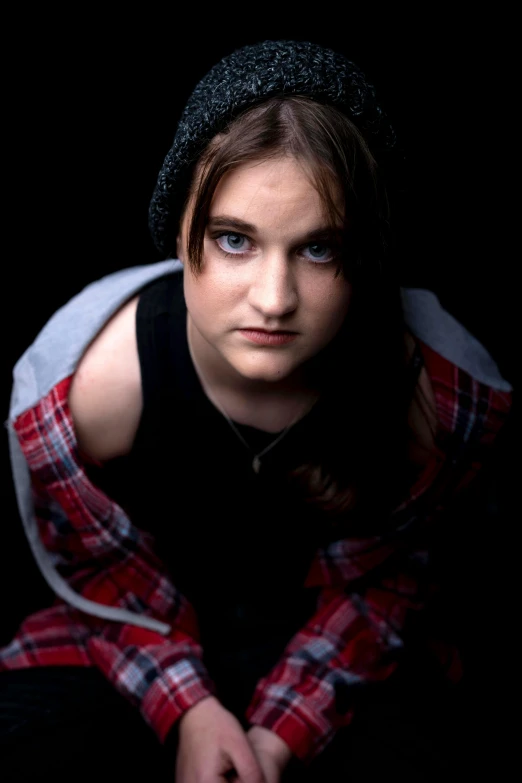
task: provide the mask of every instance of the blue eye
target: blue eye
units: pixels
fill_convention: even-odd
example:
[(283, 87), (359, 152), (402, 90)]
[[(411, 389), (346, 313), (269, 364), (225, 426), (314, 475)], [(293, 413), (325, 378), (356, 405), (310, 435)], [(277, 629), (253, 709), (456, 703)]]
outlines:
[[(335, 254), (329, 245), (321, 243), (314, 243), (306, 246), (303, 250), (307, 258), (312, 261), (319, 262), (328, 262), (332, 260)], [(308, 254), (305, 252), (308, 251)]]
[(224, 251), (232, 254), (236, 253), (237, 254), (244, 252), (247, 248), (246, 246), (248, 242), (247, 238), (243, 234), (228, 232), (216, 237), (216, 241), (219, 247)]

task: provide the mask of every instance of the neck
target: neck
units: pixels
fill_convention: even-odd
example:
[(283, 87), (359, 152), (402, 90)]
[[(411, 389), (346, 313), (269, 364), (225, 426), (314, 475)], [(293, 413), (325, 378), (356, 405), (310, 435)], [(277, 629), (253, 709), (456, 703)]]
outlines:
[(201, 335), (187, 315), (187, 337), (190, 352), (195, 369), (206, 395), (219, 411), (238, 423), (252, 426), (270, 432), (278, 432), (298, 420), (308, 412), (318, 397), (318, 390), (310, 383), (302, 370), (279, 382), (267, 382), (246, 378), (236, 371)]

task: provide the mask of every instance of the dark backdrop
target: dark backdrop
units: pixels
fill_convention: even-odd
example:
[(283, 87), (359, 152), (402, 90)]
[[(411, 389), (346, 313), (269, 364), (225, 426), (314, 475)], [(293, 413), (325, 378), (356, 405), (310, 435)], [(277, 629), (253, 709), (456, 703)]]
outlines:
[[(505, 214), (496, 161), (506, 157), (504, 128), (498, 112), (502, 105), (502, 38), (511, 21), (488, 18), (459, 18), (437, 6), (422, 5), (422, 14), (389, 7), (386, 12), (368, 5), (365, 13), (344, 7), (342, 19), (336, 12), (300, 16), (284, 22), (281, 11), (265, 6), (221, 13), (199, 9), (160, 16), (148, 5), (137, 4), (123, 16), (75, 6), (74, 16), (34, 10), (11, 18), (5, 30), (10, 52), (4, 101), (10, 138), (4, 149), (6, 177), (3, 307), (2, 406), (6, 417), (13, 364), (52, 313), (87, 283), (110, 271), (159, 259), (147, 232), (147, 207), (158, 170), (171, 142), (176, 121), (193, 85), (217, 59), (244, 44), (268, 38), (306, 38), (341, 50), (363, 67), (376, 85), (408, 156), (408, 190), (397, 215), (401, 231), (401, 274), (405, 283), (428, 287), (488, 346), (509, 379), (514, 377), (514, 255), (503, 245)], [(49, 600), (49, 594), (32, 561), (19, 525), (4, 439), (2, 447), (2, 538), (0, 591), (4, 608), (0, 642), (7, 640), (24, 612)]]

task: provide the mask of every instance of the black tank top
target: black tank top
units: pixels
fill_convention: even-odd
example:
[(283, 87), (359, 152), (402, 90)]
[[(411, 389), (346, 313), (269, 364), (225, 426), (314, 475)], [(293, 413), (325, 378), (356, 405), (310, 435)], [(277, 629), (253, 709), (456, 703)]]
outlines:
[[(186, 313), (182, 275), (177, 272), (152, 283), (141, 292), (136, 315), (137, 341), (143, 389), (143, 411), (135, 441), (127, 462), (126, 505), (135, 525), (154, 534), (157, 553), (169, 568), (174, 585), (194, 604), (202, 630), (241, 640), (267, 637), (269, 633), (294, 632), (313, 611), (316, 591), (302, 588), (319, 543), (317, 515), (286, 486), (281, 468), (306, 456), (315, 428), (320, 426), (320, 418), (312, 411), (263, 457), (259, 475), (252, 470), (252, 457), (228, 423), (206, 397), (192, 363), (186, 335)], [(275, 434), (235, 424), (256, 453), (276, 438)]]
[[(104, 467), (98, 484), (126, 509), (136, 526), (154, 535), (157, 554), (169, 569), (174, 584), (193, 604), (200, 622), (203, 648), (209, 657), (226, 649), (261, 648), (270, 640), (275, 640), (273, 662), (284, 645), (314, 612), (318, 590), (302, 587), (317, 549), (328, 541), (324, 517), (295, 495), (284, 476), (288, 466), (302, 464), (310, 456), (323, 422), (320, 402), (264, 457), (259, 475), (252, 470), (252, 457), (230, 426), (206, 397), (194, 368), (188, 347), (182, 274), (175, 273), (150, 283), (140, 294), (136, 317), (136, 333), (142, 380), (143, 411), (131, 454)], [(276, 435), (236, 424), (255, 453), (265, 447)], [(412, 360), (412, 387), (416, 383), (423, 359), (418, 350)]]

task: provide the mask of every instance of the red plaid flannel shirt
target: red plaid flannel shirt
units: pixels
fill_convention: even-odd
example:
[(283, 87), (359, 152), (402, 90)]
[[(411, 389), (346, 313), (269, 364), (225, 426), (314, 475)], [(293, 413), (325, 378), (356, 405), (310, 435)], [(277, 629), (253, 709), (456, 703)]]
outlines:
[[(183, 712), (215, 690), (203, 664), (195, 612), (169, 579), (164, 566), (154, 551), (152, 538), (134, 527), (121, 508), (89, 481), (80, 461), (67, 399), (71, 377), (57, 384), (45, 398), (17, 418), (13, 425), (30, 470), (36, 513), (42, 542), (52, 556), (54, 566), (76, 592), (93, 601), (157, 618), (172, 628), (166, 635), (122, 622), (110, 621), (88, 615), (57, 599), (54, 605), (27, 618), (10, 644), (0, 650), (0, 669), (62, 665), (97, 666), (114, 686), (136, 705), (162, 741)], [(512, 394), (483, 385), (421, 342), (425, 362), (436, 396), (441, 431), (430, 461), (403, 504), (396, 511), (395, 533), (385, 538), (339, 540), (317, 553), (305, 585), (322, 587), (316, 613), (289, 643), (276, 666), (258, 683), (246, 715), (249, 721), (276, 732), (302, 760), (309, 761), (326, 746), (339, 728), (349, 725), (353, 714), (349, 697), (351, 685), (383, 680), (396, 669), (402, 631), (409, 613), (421, 609), (431, 588), (422, 575), (427, 553), (414, 544), (420, 531), (429, 531), (452, 495), (468, 485), (481, 466), (481, 453), (491, 444), (510, 411)], [(363, 575), (372, 575), (363, 591), (350, 588)], [(344, 692), (345, 704), (341, 709), (339, 697)]]

